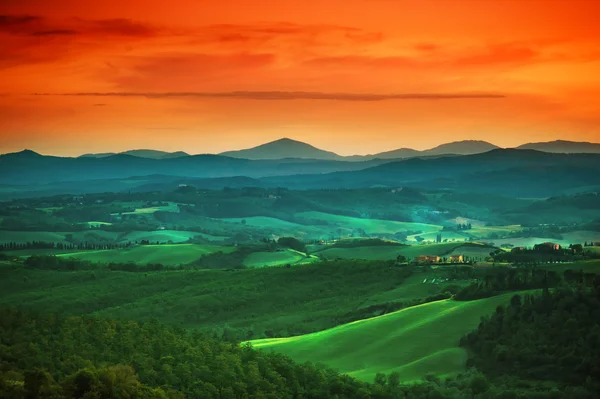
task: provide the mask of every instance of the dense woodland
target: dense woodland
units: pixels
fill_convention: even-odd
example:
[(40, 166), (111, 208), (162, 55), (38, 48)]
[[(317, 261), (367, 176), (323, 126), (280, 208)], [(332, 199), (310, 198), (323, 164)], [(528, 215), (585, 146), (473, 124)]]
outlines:
[(483, 319), (477, 330), (464, 337), (461, 344), (469, 348), (474, 355), (469, 362), (489, 374), (495, 376), (510, 375), (529, 380), (544, 380), (566, 385), (583, 385), (590, 392), (600, 393), (600, 301), (600, 280), (591, 289), (544, 291), (542, 295), (514, 296), (506, 308), (499, 306), (494, 314)]

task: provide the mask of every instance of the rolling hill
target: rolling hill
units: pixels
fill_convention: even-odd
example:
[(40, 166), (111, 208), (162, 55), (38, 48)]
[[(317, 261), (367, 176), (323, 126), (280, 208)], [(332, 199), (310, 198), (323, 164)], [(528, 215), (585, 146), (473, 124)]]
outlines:
[(255, 348), (280, 352), (299, 362), (309, 361), (324, 364), (362, 380), (372, 382), (376, 374), (398, 372), (404, 382), (420, 380), (428, 373), (444, 376), (452, 375), (464, 370), (467, 358), (467, 352), (458, 346), (460, 338), (477, 327), (482, 316), (492, 313), (498, 305), (507, 304), (514, 293), (504, 295), (473, 301), (463, 302), (444, 300), (427, 303), (368, 319), (361, 320), (318, 332), (294, 337), (265, 339), (249, 341)]
[(83, 193), (114, 191), (151, 191), (174, 190), (180, 183), (205, 188), (218, 189), (230, 186), (286, 187), (292, 189), (325, 189), (384, 187), (399, 187), (406, 186), (424, 189), (445, 189), (466, 192), (488, 193), (527, 198), (538, 198), (587, 191), (600, 186), (600, 176), (595, 171), (600, 169), (600, 154), (556, 154), (531, 150), (497, 149), (481, 154), (399, 160), (378, 160), (355, 162), (300, 159), (265, 160), (247, 160), (214, 155), (200, 155), (170, 159), (148, 159), (125, 155), (119, 155), (102, 158), (67, 158), (44, 156), (28, 151), (0, 156), (0, 199), (14, 198), (62, 192)]
[(134, 176), (162, 175), (201, 178), (211, 178), (244, 176), (253, 178), (276, 175), (291, 175), (303, 173), (326, 173), (343, 170), (356, 170), (384, 163), (386, 161), (380, 160), (360, 162), (296, 159), (274, 160), (254, 160), (240, 159), (217, 155), (199, 155), (162, 159), (153, 159), (121, 154), (101, 158), (85, 157), (76, 158), (45, 156), (30, 151), (0, 155), (0, 184), (16, 185), (35, 184), (45, 184), (59, 182), (128, 178)]
[(341, 156), (336, 153), (319, 149), (309, 144), (287, 138), (281, 139), (244, 150), (223, 152), (218, 155), (256, 160), (265, 159), (278, 159), (291, 158), (333, 160), (360, 161), (379, 159), (402, 159), (407, 158), (446, 155), (466, 155), (484, 152), (499, 148), (493, 144), (483, 141), (470, 140), (460, 141), (443, 144), (427, 150), (421, 151), (408, 148), (404, 148), (368, 155)]
[(284, 176), (273, 176), (260, 179), (264, 182), (296, 189), (321, 188), (347, 188), (390, 187), (408, 186), (417, 188), (459, 190), (465, 192), (491, 193), (521, 197), (545, 197), (561, 194), (568, 190), (596, 186), (600, 185), (600, 177), (595, 171), (600, 169), (600, 154), (554, 154), (531, 150), (497, 149), (485, 153), (453, 157), (446, 157), (426, 159), (416, 158), (390, 162), (370, 168), (349, 172), (338, 172), (326, 174), (308, 174), (290, 177)]
[(306, 159), (335, 160), (343, 160), (343, 157), (335, 153), (319, 149), (309, 144), (287, 138), (283, 138), (278, 140), (263, 144), (252, 148), (241, 150), (224, 152), (219, 155), (237, 158), (241, 158), (255, 160), (295, 158)]
[(553, 153), (600, 153), (600, 143), (581, 142), (577, 142), (561, 140), (555, 140), (557, 141), (529, 143), (516, 147), (519, 149), (529, 149)]
[(119, 155), (129, 155), (138, 157), (142, 158), (157, 159), (166, 159), (183, 157), (190, 156), (188, 153), (182, 151), (172, 152), (168, 152), (155, 150), (145, 149), (138, 150), (130, 150), (118, 153), (101, 153), (95, 154), (93, 153), (81, 155), (80, 158), (105, 158), (110, 156)]

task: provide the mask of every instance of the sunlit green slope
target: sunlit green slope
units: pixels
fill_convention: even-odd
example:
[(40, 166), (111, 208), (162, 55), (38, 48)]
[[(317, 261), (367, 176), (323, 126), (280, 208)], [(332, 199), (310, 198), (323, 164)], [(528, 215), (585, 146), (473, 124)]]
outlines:
[(322, 363), (365, 381), (372, 381), (377, 373), (390, 373), (395, 371), (399, 373), (403, 381), (412, 381), (422, 379), (427, 373), (433, 373), (439, 376), (453, 374), (464, 369), (467, 356), (466, 351), (458, 347), (460, 338), (478, 326), (481, 316), (492, 313), (498, 305), (508, 303), (513, 293), (475, 301), (461, 302), (450, 300), (443, 300), (412, 307), (378, 317), (357, 321), (320, 332), (295, 337), (254, 340), (249, 342), (256, 348), (268, 349), (283, 353), (300, 362), (309, 361)]
[(108, 263), (112, 262), (121, 263), (133, 262), (138, 264), (159, 263), (166, 265), (176, 265), (189, 263), (207, 254), (219, 251), (226, 252), (231, 252), (235, 248), (206, 244), (164, 244), (162, 245), (147, 245), (111, 250), (101, 250), (63, 254), (57, 255), (61, 257), (72, 257), (88, 261), (95, 262)]

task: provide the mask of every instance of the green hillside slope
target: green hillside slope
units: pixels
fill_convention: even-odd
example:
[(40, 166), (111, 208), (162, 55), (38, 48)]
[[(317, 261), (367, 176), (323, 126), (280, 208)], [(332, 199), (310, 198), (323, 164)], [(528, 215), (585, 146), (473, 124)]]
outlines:
[(377, 373), (399, 372), (403, 381), (413, 381), (421, 379), (428, 373), (433, 373), (439, 376), (454, 374), (464, 369), (467, 356), (466, 351), (458, 347), (459, 340), (464, 335), (477, 327), (482, 316), (493, 312), (498, 305), (507, 303), (514, 294), (505, 295), (468, 302), (449, 300), (437, 301), (405, 309), (378, 317), (357, 321), (319, 332), (295, 337), (255, 340), (249, 342), (256, 348), (273, 350), (287, 355), (300, 362), (309, 361), (321, 363), (365, 381), (372, 381)]
[(182, 244), (147, 245), (121, 249), (80, 252), (76, 252), (68, 254), (60, 254), (59, 257), (72, 257), (88, 261), (105, 263), (114, 262), (121, 263), (132, 262), (139, 264), (160, 263), (166, 265), (176, 265), (189, 263), (197, 259), (206, 254), (221, 251), (226, 253), (234, 250), (234, 247), (229, 247), (212, 245)]

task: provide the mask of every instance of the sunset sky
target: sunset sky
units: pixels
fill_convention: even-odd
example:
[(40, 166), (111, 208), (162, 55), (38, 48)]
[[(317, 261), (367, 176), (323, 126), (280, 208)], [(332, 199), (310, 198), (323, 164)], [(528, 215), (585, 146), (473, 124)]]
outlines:
[(501, 146), (515, 146), (525, 142), (561, 139), (600, 142), (600, 0), (335, 0), (0, 0), (0, 153), (31, 149), (46, 154), (68, 155), (145, 148), (195, 153), (211, 153), (248, 147), (287, 136), (343, 155), (373, 153), (403, 147), (426, 149), (445, 142), (467, 139), (485, 140)]

